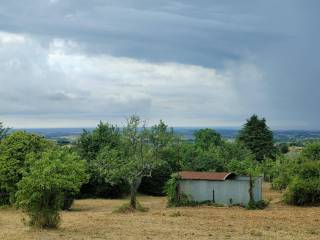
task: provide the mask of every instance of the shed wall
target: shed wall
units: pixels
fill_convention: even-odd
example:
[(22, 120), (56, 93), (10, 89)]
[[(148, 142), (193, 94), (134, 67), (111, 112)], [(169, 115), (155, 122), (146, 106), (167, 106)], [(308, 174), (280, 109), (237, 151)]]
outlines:
[[(238, 204), (247, 205), (249, 201), (249, 177), (238, 177), (231, 180), (219, 181), (197, 180), (179, 180), (179, 189), (186, 194), (192, 198), (192, 200), (200, 202), (203, 201), (215, 201), (215, 203), (230, 205), (231, 204)], [(262, 185), (262, 178), (256, 178), (254, 186), (254, 200), (258, 201), (262, 199), (262, 195), (261, 191)]]

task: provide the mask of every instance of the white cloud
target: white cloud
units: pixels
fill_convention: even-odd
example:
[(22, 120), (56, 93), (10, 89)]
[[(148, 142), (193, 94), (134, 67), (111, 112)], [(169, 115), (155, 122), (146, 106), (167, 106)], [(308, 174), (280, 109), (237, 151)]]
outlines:
[[(220, 121), (225, 116), (234, 116), (242, 114), (244, 97), (240, 95), (239, 87), (243, 83), (261, 81), (262, 77), (257, 68), (251, 64), (227, 64), (225, 70), (221, 71), (214, 69), (193, 65), (173, 63), (154, 63), (128, 58), (117, 57), (109, 55), (86, 55), (76, 42), (59, 39), (53, 39), (47, 48), (34, 39), (21, 35), (10, 36), (2, 32), (3, 39), (23, 39), (23, 41), (11, 41), (3, 42), (0, 48), (0, 69), (3, 73), (0, 78), (1, 87), (0, 92), (0, 116), (12, 120), (12, 116), (16, 117), (16, 122), (19, 126), (19, 118), (41, 118), (42, 124), (46, 124), (45, 118), (51, 127), (52, 118), (59, 119), (64, 119), (69, 122), (73, 119), (78, 119), (75, 124), (84, 124), (96, 122), (101, 119), (118, 121), (133, 113), (137, 113), (152, 121), (162, 118), (175, 125), (184, 124), (214, 124)], [(36, 122), (35, 126), (40, 123)]]
[(8, 33), (6, 32), (1, 32), (0, 30), (0, 45), (14, 43), (24, 43), (25, 41), (25, 37), (21, 35), (17, 34)]

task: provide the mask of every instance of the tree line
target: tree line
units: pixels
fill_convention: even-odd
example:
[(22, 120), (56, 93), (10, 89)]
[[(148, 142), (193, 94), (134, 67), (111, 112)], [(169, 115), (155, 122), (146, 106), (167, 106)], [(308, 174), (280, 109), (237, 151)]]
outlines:
[(183, 170), (202, 171), (227, 171), (250, 176), (251, 179), (262, 174), (266, 180), (271, 182), (272, 187), (280, 190), (286, 189), (284, 200), (289, 204), (304, 205), (315, 205), (320, 203), (320, 142), (315, 142), (306, 146), (298, 156), (292, 157), (275, 145), (272, 132), (268, 127), (265, 119), (261, 119), (254, 115), (244, 124), (235, 141), (230, 142), (224, 139), (214, 129), (201, 129), (195, 133), (195, 138), (193, 142), (186, 141), (177, 134), (162, 121), (150, 127), (146, 127), (146, 122), (134, 115), (127, 119), (126, 124), (121, 128), (111, 124), (100, 122), (93, 131), (83, 131), (76, 144), (69, 146), (61, 146), (40, 136), (21, 131), (11, 132), (0, 123), (0, 203), (12, 205), (22, 209), (28, 214), (30, 225), (42, 227), (56, 227), (59, 222), (59, 211), (63, 209), (69, 209), (75, 198), (115, 198), (130, 195), (129, 208), (136, 209), (139, 205), (137, 198), (137, 192), (153, 195), (164, 195), (164, 187), (173, 173)]

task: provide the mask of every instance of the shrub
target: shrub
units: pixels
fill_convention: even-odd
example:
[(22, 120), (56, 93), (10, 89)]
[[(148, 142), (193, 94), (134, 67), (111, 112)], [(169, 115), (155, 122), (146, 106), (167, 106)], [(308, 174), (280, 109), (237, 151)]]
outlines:
[(179, 189), (178, 183), (180, 178), (178, 174), (177, 173), (173, 173), (175, 174), (172, 174), (170, 179), (167, 182), (165, 186), (164, 191), (166, 193), (168, 201), (168, 207), (174, 207), (192, 205), (196, 205), (196, 202), (192, 201), (189, 196), (188, 196), (185, 194), (180, 192)]
[(284, 201), (289, 204), (298, 205), (300, 206), (305, 205), (320, 205), (320, 161), (307, 161), (301, 163), (296, 171), (296, 175), (290, 183), (288, 187), (287, 191), (284, 196)]
[(46, 149), (52, 146), (53, 144), (42, 137), (34, 134), (29, 134), (25, 132), (19, 131), (11, 134), (2, 140), (0, 144), (0, 187), (1, 197), (3, 197), (0, 202), (8, 204), (10, 203), (14, 203), (15, 199), (15, 194), (17, 190), (17, 184), (21, 179), (24, 172), (28, 171), (29, 164), (26, 161), (28, 154), (33, 154), (38, 155)]
[(290, 183), (288, 189), (284, 195), (284, 201), (289, 204), (301, 206), (306, 205), (320, 205), (320, 179), (318, 178), (312, 178), (308, 180), (297, 177)]
[(318, 141), (314, 142), (308, 143), (302, 151), (301, 153), (303, 157), (304, 157), (309, 160), (315, 161), (316, 160), (320, 160), (320, 141)]
[(65, 150), (54, 148), (56, 149), (50, 149), (42, 153), (38, 160), (35, 154), (30, 155), (28, 162), (30, 165), (30, 171), (24, 174), (23, 178), (18, 184), (18, 190), (16, 194), (16, 205), (24, 210), (30, 218), (30, 225), (42, 228), (56, 228), (59, 222), (59, 212), (62, 208), (64, 203), (65, 193), (76, 193), (80, 188), (82, 182), (86, 180), (85, 167), (85, 163), (79, 159), (76, 155)]

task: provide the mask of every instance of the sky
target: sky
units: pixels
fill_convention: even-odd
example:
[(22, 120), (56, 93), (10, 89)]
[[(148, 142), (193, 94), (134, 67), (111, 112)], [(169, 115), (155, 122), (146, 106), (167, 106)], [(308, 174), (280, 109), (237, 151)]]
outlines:
[(137, 114), (151, 125), (162, 119), (171, 126), (193, 126), (231, 127), (241, 126), (253, 113), (266, 118), (270, 127), (276, 129), (320, 129), (320, 113), (319, 109), (320, 91), (320, 27), (320, 0), (203, 0), (199, 1), (189, 0), (48, 0), (1, 0), (0, 9), (0, 122), (13, 128), (48, 127), (93, 127), (101, 120), (120, 125), (132, 114)]

